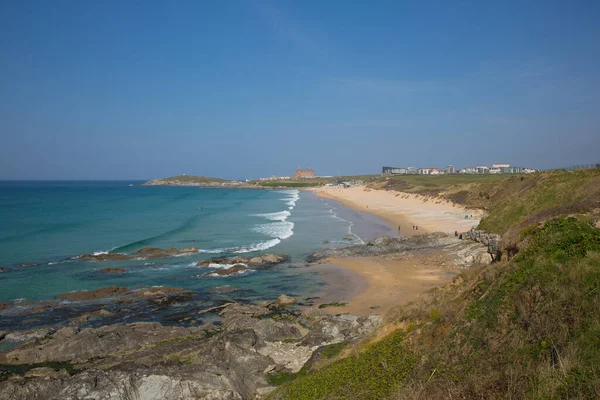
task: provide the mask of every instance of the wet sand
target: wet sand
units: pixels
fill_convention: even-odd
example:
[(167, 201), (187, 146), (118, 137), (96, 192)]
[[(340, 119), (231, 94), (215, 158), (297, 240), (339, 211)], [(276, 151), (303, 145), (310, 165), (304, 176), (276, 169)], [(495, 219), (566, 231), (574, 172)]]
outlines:
[(404, 253), (400, 255), (389, 255), (373, 257), (348, 258), (330, 259), (328, 263), (309, 267), (311, 269), (320, 272), (329, 286), (318, 303), (342, 302), (347, 304), (342, 307), (328, 307), (323, 310), (334, 314), (341, 313), (349, 313), (353, 315), (364, 316), (375, 314), (383, 314), (393, 305), (404, 304), (416, 299), (419, 295), (432, 288), (450, 283), (460, 270), (449, 261), (444, 254), (431, 254), (425, 255)]
[[(383, 314), (393, 305), (403, 304), (416, 299), (419, 295), (432, 288), (450, 283), (460, 271), (443, 253), (435, 254), (408, 253), (371, 257), (330, 259), (325, 264), (308, 267), (320, 272), (328, 284), (328, 288), (319, 301), (321, 303), (342, 302), (347, 304), (342, 307), (326, 307), (325, 311), (331, 313), (349, 313), (355, 315)], [(483, 212), (476, 210), (469, 210), (446, 201), (410, 194), (392, 191), (373, 190), (362, 187), (340, 188), (327, 187), (312, 189), (318, 196), (335, 200), (358, 212), (372, 214), (387, 221), (389, 225), (400, 228), (401, 235), (414, 235), (423, 233), (440, 231), (445, 233), (464, 232), (478, 225)], [(419, 225), (418, 231), (411, 228), (415, 225)]]

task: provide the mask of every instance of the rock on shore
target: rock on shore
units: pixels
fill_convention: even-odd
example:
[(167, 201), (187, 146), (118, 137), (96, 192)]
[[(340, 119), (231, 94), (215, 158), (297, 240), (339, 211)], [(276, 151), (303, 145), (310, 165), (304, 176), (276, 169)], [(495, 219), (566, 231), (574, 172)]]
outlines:
[(242, 257), (232, 257), (216, 258), (208, 260), (203, 260), (196, 263), (196, 266), (203, 267), (208, 267), (212, 264), (217, 265), (227, 265), (244, 264), (253, 267), (265, 267), (279, 264), (289, 259), (288, 255), (268, 254), (264, 254), (250, 258)]
[(297, 311), (280, 311), (276, 303), (265, 302), (258, 305), (244, 305), (232, 303), (220, 307), (221, 327), (216, 327), (209, 324), (197, 327), (169, 327), (154, 323), (117, 324), (94, 329), (65, 328), (40, 332), (33, 335), (28, 343), (0, 357), (0, 364), (18, 365), (50, 362), (63, 364), (49, 369), (35, 368), (0, 382), (0, 400), (77, 399), (85, 398), (102, 399), (251, 399), (258, 393), (269, 392), (268, 374), (277, 371), (297, 372), (321, 345), (355, 340), (372, 332), (380, 321), (379, 317), (334, 316), (323, 314), (302, 314)]
[(457, 265), (464, 267), (476, 264), (488, 264), (492, 261), (488, 253), (488, 248), (483, 244), (468, 240), (461, 240), (451, 235), (439, 232), (431, 233), (407, 237), (381, 237), (365, 244), (358, 245), (340, 248), (327, 248), (321, 249), (315, 252), (308, 257), (308, 262), (316, 262), (331, 258), (356, 257), (371, 256), (407, 252), (425, 252), (434, 251), (452, 255)]

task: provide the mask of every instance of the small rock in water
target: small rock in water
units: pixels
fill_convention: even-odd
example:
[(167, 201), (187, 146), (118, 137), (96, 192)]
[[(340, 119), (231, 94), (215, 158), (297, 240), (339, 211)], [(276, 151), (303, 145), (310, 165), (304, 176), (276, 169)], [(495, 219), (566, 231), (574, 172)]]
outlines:
[(128, 272), (125, 269), (121, 268), (103, 268), (105, 269), (100, 269), (98, 272), (106, 274), (120, 274)]
[(278, 306), (282, 306), (283, 307), (292, 305), (296, 303), (296, 299), (292, 297), (283, 294), (279, 296), (279, 297), (275, 302)]
[(348, 237), (344, 237), (343, 240), (346, 241), (353, 241), (353, 238)]
[(204, 274), (205, 276), (209, 276), (215, 274), (221, 276), (227, 276), (240, 273), (245, 271), (249, 269), (244, 265), (240, 264), (239, 264), (238, 264), (226, 269), (221, 269), (211, 272)]

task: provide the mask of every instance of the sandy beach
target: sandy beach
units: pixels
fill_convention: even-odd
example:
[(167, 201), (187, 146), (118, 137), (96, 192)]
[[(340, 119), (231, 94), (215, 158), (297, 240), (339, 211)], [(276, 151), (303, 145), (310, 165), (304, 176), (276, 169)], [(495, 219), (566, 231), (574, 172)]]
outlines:
[[(468, 210), (463, 207), (455, 205), (450, 202), (423, 196), (400, 192), (368, 189), (361, 186), (347, 188), (327, 187), (312, 189), (318, 196), (334, 199), (357, 211), (371, 213), (384, 219), (397, 228), (399, 225), (401, 234), (408, 235), (438, 231), (449, 233), (454, 233), (455, 231), (464, 232), (479, 224), (482, 214), (480, 210)], [(418, 226), (418, 230), (413, 230), (412, 226)]]
[[(309, 267), (320, 272), (330, 286), (321, 299), (321, 303), (340, 302), (347, 303), (342, 307), (327, 307), (326, 311), (332, 313), (349, 313), (355, 315), (383, 314), (393, 305), (410, 302), (429, 289), (449, 283), (461, 271), (445, 253), (433, 254), (404, 253), (373, 257), (362, 257), (329, 259), (327, 263)], [(354, 210), (373, 214), (384, 219), (393, 226), (400, 226), (402, 235), (413, 235), (439, 231), (452, 234), (456, 231), (464, 232), (479, 224), (482, 212), (477, 210), (468, 210), (448, 202), (416, 195), (392, 191), (370, 190), (363, 187), (339, 188), (325, 188), (312, 189), (319, 196), (334, 199)], [(419, 230), (413, 230), (412, 225), (419, 225)]]

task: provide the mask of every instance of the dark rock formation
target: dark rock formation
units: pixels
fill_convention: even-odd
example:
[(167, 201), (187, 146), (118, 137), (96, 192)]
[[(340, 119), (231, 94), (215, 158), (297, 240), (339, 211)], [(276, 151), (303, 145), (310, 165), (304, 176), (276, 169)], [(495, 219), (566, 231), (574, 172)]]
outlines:
[(0, 382), (0, 400), (76, 399), (91, 398), (100, 400), (127, 399), (251, 399), (258, 393), (266, 393), (271, 389), (267, 382), (267, 372), (286, 370), (296, 373), (309, 358), (317, 346), (351, 340), (370, 333), (378, 322), (376, 317), (363, 318), (321, 315), (301, 316), (294, 313), (274, 314), (267, 303), (260, 305), (243, 305), (231, 303), (221, 306), (222, 326), (218, 330), (209, 325), (188, 328), (163, 326), (157, 323), (116, 324), (94, 329), (63, 328), (57, 331), (21, 332), (21, 338), (27, 337), (29, 342), (3, 356), (2, 364), (18, 365), (48, 362), (62, 364), (34, 368)]
[(124, 254), (118, 253), (103, 253), (99, 254), (83, 254), (77, 258), (84, 260), (97, 261), (108, 261), (106, 260), (116, 261), (129, 260), (134, 257)]
[(56, 296), (57, 299), (62, 300), (85, 301), (93, 300), (97, 299), (113, 297), (121, 295), (127, 292), (128, 288), (124, 287), (110, 286), (90, 291), (85, 291), (75, 292), (63, 294)]
[(128, 272), (125, 269), (121, 268), (106, 268), (98, 270), (98, 272), (106, 274), (120, 274)]

